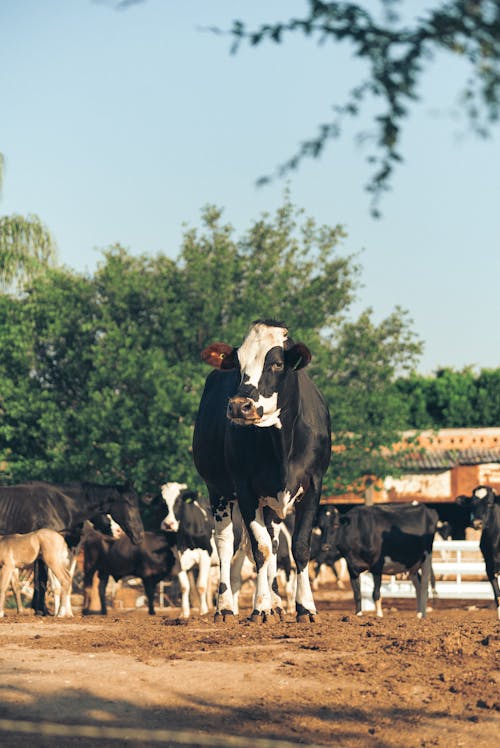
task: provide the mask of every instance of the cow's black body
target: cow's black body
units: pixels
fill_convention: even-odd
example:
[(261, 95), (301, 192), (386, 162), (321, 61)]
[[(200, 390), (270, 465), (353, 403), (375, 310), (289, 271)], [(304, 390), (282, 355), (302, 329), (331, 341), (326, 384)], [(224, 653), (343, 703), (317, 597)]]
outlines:
[[(304, 344), (294, 344), (284, 336), (283, 345), (271, 345), (262, 351), (261, 339), (271, 327), (270, 336), (279, 339), (279, 324), (259, 320), (252, 327), (242, 347), (236, 351), (225, 346), (221, 362), (213, 363), (218, 354), (214, 347), (204, 352), (206, 360), (222, 368), (208, 376), (201, 400), (193, 441), (193, 454), (196, 467), (207, 485), (216, 525), (216, 542), (221, 562), (221, 583), (219, 591), (218, 612), (223, 618), (232, 614), (233, 608), (228, 569), (233, 543), (231, 517), (235, 498), (248, 532), (257, 569), (257, 585), (253, 616), (265, 617), (281, 606), (274, 582), (272, 592), (267, 587), (268, 563), (272, 563), (275, 570), (280, 520), (295, 506), (296, 520), (292, 543), (298, 576), (296, 609), (299, 617), (313, 617), (315, 610), (307, 574), (313, 522), (319, 502), (323, 476), (330, 459), (330, 424), (327, 406), (320, 393), (301, 367), (309, 362), (310, 355)], [(248, 373), (242, 350), (249, 339), (255, 347), (261, 346), (262, 369), (257, 376)], [(275, 412), (266, 413), (267, 404), (274, 396)]]
[(156, 586), (159, 582), (172, 574), (176, 561), (172, 548), (175, 538), (164, 532), (146, 532), (142, 541), (134, 545), (126, 535), (115, 540), (96, 531), (90, 531), (83, 544), (84, 556), (84, 580), (85, 596), (83, 614), (88, 615), (94, 611), (89, 610), (90, 591), (96, 571), (99, 577), (99, 593), (102, 615), (107, 615), (106, 588), (110, 575), (117, 581), (126, 577), (141, 577), (147, 599), (149, 614), (155, 615), (154, 598)]
[[(40, 481), (10, 486), (0, 486), (0, 534), (25, 533), (44, 528), (52, 529), (62, 533), (75, 545), (79, 542), (83, 522), (100, 514), (110, 514), (135, 543), (143, 538), (143, 527), (139, 512), (137, 495), (131, 486), (106, 486), (90, 483), (74, 483), (62, 485), (55, 485)], [(37, 614), (46, 614), (45, 599), (45, 588), (47, 576), (45, 564), (39, 560), (35, 562), (35, 592), (32, 605)]]
[(457, 501), (467, 512), (467, 523), (476, 529), (481, 529), (480, 547), (485, 563), (487, 576), (492, 588), (498, 617), (500, 621), (500, 588), (498, 580), (500, 573), (500, 497), (488, 486), (479, 486), (474, 489), (471, 496), (458, 496)]
[(360, 574), (365, 571), (371, 572), (374, 578), (373, 598), (377, 611), (377, 615), (381, 616), (380, 591), (382, 573), (408, 573), (414, 584), (417, 596), (417, 615), (423, 618), (426, 614), (429, 582), (431, 578), (432, 548), (438, 517), (436, 512), (422, 504), (406, 505), (379, 505), (355, 507), (333, 522), (329, 530), (324, 526), (323, 547), (331, 559), (342, 556), (346, 560), (354, 595), (357, 615), (361, 614)]

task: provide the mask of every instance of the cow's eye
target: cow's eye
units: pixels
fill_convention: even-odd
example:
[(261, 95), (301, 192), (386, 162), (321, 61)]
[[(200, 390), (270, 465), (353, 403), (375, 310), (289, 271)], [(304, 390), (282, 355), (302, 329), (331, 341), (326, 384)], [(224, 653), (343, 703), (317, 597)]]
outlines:
[(279, 371), (283, 370), (284, 366), (284, 363), (280, 361), (276, 361), (271, 364), (271, 369), (274, 371)]

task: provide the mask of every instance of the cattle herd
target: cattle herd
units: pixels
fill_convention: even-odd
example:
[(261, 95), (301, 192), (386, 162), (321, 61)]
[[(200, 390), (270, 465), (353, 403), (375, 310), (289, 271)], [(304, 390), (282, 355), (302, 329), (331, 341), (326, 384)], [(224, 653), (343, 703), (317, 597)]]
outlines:
[[(368, 570), (374, 577), (373, 598), (377, 616), (382, 616), (380, 592), (382, 574), (407, 574), (415, 586), (418, 618), (426, 616), (428, 589), (432, 579), (432, 546), (439, 522), (438, 513), (422, 504), (358, 506), (342, 514), (331, 505), (320, 504), (323, 477), (329, 463), (331, 448), (329, 411), (324, 399), (304, 370), (312, 357), (305, 343), (292, 341), (285, 326), (273, 320), (258, 320), (252, 324), (244, 341), (238, 348), (217, 341), (202, 352), (202, 360), (212, 367), (202, 395), (193, 438), (193, 461), (207, 488), (208, 500), (181, 483), (169, 482), (159, 487), (158, 496), (139, 499), (132, 485), (107, 486), (90, 483), (53, 484), (37, 480), (14, 486), (0, 486), (0, 616), (4, 615), (5, 594), (11, 584), (19, 607), (18, 568), (34, 562), (34, 592), (32, 606), (37, 614), (46, 615), (45, 589), (50, 579), (59, 616), (72, 616), (70, 590), (76, 558), (83, 548), (85, 593), (82, 614), (90, 614), (90, 590), (97, 579), (101, 613), (106, 614), (106, 588), (109, 578), (137, 577), (142, 579), (150, 613), (154, 614), (155, 588), (162, 579), (178, 578), (183, 618), (190, 616), (190, 570), (196, 567), (201, 616), (208, 613), (211, 570), (217, 568), (218, 584), (215, 605), (215, 622), (227, 623), (236, 619), (243, 564), (253, 564), (256, 586), (250, 620), (261, 622), (280, 617), (294, 604), (297, 622), (314, 622), (317, 611), (313, 595), (314, 579), (323, 564), (332, 567), (343, 558), (351, 581), (357, 615), (362, 613), (360, 574)], [(471, 527), (482, 530), (480, 545), (500, 620), (500, 499), (489, 486), (478, 486), (471, 495), (457, 497)], [(280, 596), (279, 573), (286, 576), (286, 604)], [(117, 538), (112, 532), (112, 521), (123, 530)]]

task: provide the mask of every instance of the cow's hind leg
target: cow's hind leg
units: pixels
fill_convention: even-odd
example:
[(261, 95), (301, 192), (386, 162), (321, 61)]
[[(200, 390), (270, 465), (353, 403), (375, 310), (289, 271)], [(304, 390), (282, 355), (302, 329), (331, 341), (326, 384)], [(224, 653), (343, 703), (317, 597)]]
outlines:
[(382, 576), (381, 572), (377, 571), (372, 571), (373, 580), (374, 582), (373, 595), (373, 599), (375, 606), (376, 616), (382, 619), (383, 615), (381, 597), (381, 586)]
[(20, 580), (19, 575), (19, 571), (16, 567), (12, 573), (10, 582), (13, 593), (15, 598), (17, 611), (19, 615), (24, 612), (21, 596)]
[(259, 507), (254, 511), (253, 515), (243, 516), (249, 535), (255, 564), (257, 572), (253, 610), (249, 620), (258, 621), (266, 621), (273, 613), (273, 601), (269, 579), (269, 573), (268, 568), (273, 555), (272, 540), (265, 522), (263, 509)]
[[(272, 614), (278, 615), (280, 619), (284, 619), (285, 613), (278, 587), (277, 568), (277, 560), (280, 528), (281, 522), (273, 522), (271, 518), (270, 520), (266, 522), (272, 543), (272, 551), (269, 558), (268, 567), (268, 582), (271, 592), (271, 602), (272, 606), (271, 610)], [(266, 509), (263, 513), (266, 514)]]
[(417, 618), (420, 619), (426, 617), (431, 567), (431, 554), (425, 551), (425, 557), (420, 570), (410, 576), (416, 590), (417, 606)]
[(298, 623), (310, 622), (314, 622), (317, 612), (312, 592), (309, 574), (309, 563), (310, 557), (313, 520), (316, 512), (316, 505), (308, 504), (305, 497), (297, 507), (296, 512), (297, 516), (292, 541), (292, 553), (296, 564), (297, 572), (296, 613)]

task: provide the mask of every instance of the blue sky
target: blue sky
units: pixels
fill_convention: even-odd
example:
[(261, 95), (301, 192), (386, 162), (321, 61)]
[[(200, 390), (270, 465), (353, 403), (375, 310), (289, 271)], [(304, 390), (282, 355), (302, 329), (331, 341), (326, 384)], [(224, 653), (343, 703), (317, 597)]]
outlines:
[[(2, 0), (0, 7), (0, 149), (7, 162), (0, 213), (37, 213), (56, 236), (60, 261), (75, 270), (93, 272), (105, 247), (117, 241), (134, 253), (164, 253), (176, 258), (185, 226), (198, 226), (201, 208), (209, 202), (224, 208), (224, 217), (240, 234), (264, 211), (272, 212), (283, 202), (284, 181), (256, 189), (255, 180), (292, 155), (300, 141), (315, 134), (318, 123), (330, 120), (334, 102), (342, 103), (361, 68), (345, 48), (321, 47), (296, 37), (280, 47), (268, 45), (229, 55), (230, 40), (201, 30), (209, 26), (229, 27), (235, 17), (253, 23), (300, 15), (306, 7), (304, 0), (220, 0), (216, 2), (149, 0), (119, 12), (103, 0)], [(468, 134), (465, 121), (456, 118), (456, 103), (465, 68), (445, 57), (428, 64), (421, 92), (405, 130), (402, 148), (405, 159), (382, 206), (383, 218), (375, 221), (369, 214), (369, 196), (363, 189), (369, 175), (365, 151), (353, 141), (355, 130), (370, 124), (367, 116), (331, 145), (322, 159), (307, 162), (287, 180), (293, 202), (323, 224), (343, 223), (348, 233), (342, 252), (360, 253), (363, 286), (353, 313), (372, 306), (376, 321), (385, 318), (397, 304), (408, 310), (416, 333), (426, 342), (419, 370), (428, 374), (443, 366), (500, 367), (500, 156), (498, 127), (490, 140), (480, 141)]]

